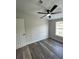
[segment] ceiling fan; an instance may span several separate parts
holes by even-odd
[[[61,11],[59,12],[53,12],[58,6],[59,5],[55,5],[49,10],[50,9],[46,9],[46,12],[36,12],[40,14],[46,14],[40,18],[42,18],[46,16],[48,16],[50,19],[52,14],[56,14],[61,13]]]

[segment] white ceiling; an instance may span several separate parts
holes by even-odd
[[[55,5],[59,5],[58,6],[53,12],[63,11],[63,0],[42,0],[43,2],[43,4],[40,4],[38,1],[40,0],[16,0],[16,12],[20,12],[23,13],[21,12],[31,14],[37,16],[35,17],[39,17],[43,16],[43,15],[36,13],[40,11],[41,11],[45,12],[44,8],[50,9],[54,6],[53,5],[57,4]],[[51,19],[62,18],[63,18],[63,13],[59,13],[61,14],[56,14],[52,15]],[[50,19],[47,17],[43,18],[46,19]]]

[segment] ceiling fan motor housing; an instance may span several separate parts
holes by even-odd
[[[50,10],[47,10],[48,15],[50,12]]]

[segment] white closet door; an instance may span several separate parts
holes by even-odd
[[[25,33],[25,28],[24,23],[24,19],[21,19],[17,18],[16,21],[16,49],[21,47],[24,46],[25,36],[26,36]]]

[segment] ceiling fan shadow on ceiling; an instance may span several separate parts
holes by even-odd
[[[43,16],[39,18],[42,18],[48,16],[50,19],[52,14],[56,14],[61,13],[61,11],[57,12],[53,12],[58,6],[59,5],[54,5],[50,10],[48,9],[47,8],[46,12],[36,12],[39,14],[46,14]]]

